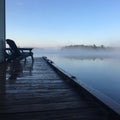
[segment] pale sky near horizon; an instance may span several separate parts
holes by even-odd
[[[14,39],[18,45],[18,46],[31,47],[56,47],[73,44],[92,44],[110,46],[114,45],[116,46],[120,46],[120,0],[6,0],[6,38]]]

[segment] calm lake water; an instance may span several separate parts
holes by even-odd
[[[102,56],[84,56],[69,54],[59,54],[53,53],[55,54],[50,54],[46,53],[48,54],[43,54],[53,61],[54,61],[55,64],[67,72],[74,76],[76,76],[77,79],[80,83],[81,81],[88,85],[91,88],[93,88],[99,91],[105,95],[109,97],[116,102],[120,104],[120,59],[119,57],[113,58],[115,57],[106,56],[108,57]],[[42,53],[41,54],[42,56]]]

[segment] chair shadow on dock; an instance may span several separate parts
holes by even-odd
[[[15,82],[17,78],[17,77],[32,76],[33,62],[24,61],[20,62],[22,61],[14,61],[16,62],[8,63],[7,66],[7,71],[6,72],[8,77],[6,78],[9,82],[10,84],[15,83]],[[22,72],[25,71],[27,72]]]
[[[0,73],[0,91],[4,91],[5,89],[4,90],[5,86],[5,83],[8,82],[9,84],[13,84],[15,83],[17,78],[19,77],[20,78],[26,76],[32,76],[33,64],[35,62],[27,61],[28,62],[24,61],[14,61],[16,62],[12,62],[0,64],[0,70],[1,68]],[[22,72],[25,71],[27,72]]]

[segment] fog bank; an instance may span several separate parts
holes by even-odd
[[[87,57],[93,57],[91,56],[96,57],[110,57],[114,58],[115,57],[120,58],[120,48],[106,49],[93,50],[87,49],[69,49],[63,50],[59,48],[57,49],[58,48],[53,48],[43,49],[35,48],[34,50],[33,48],[34,57],[38,57],[45,56],[53,55],[54,57],[54,55],[65,56],[76,56],[74,57],[78,56],[85,57],[89,56]]]

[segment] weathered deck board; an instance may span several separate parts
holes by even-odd
[[[56,73],[42,58],[35,58],[34,63],[31,63],[31,61],[27,61],[27,63],[22,62],[20,63],[12,63],[5,66],[6,65],[1,65],[0,82],[0,120],[76,120],[80,119],[85,120],[118,120],[118,118],[112,117],[108,111],[98,105],[98,104],[86,97],[81,93],[79,93],[68,84],[58,75]]]

